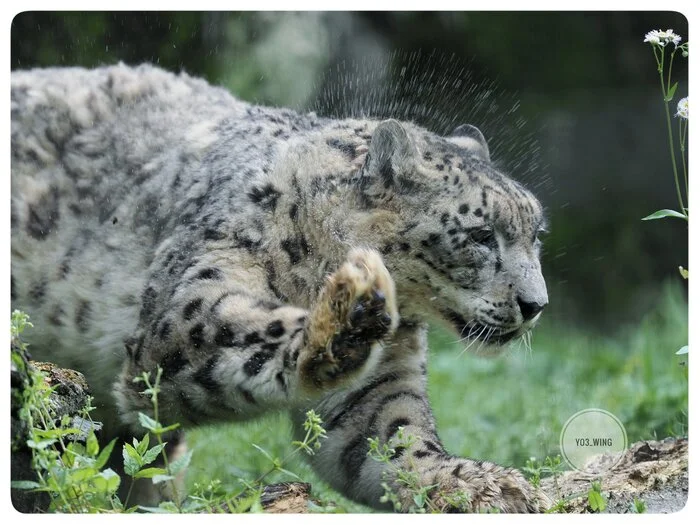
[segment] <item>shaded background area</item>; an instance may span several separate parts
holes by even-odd
[[[687,263],[687,229],[670,220],[643,224],[638,219],[660,208],[677,207],[663,125],[663,110],[652,51],[641,39],[648,29],[669,27],[686,37],[688,23],[682,14],[670,12],[460,13],[363,12],[353,13],[60,13],[28,12],[17,15],[12,24],[12,68],[60,65],[94,66],[122,61],[131,64],[151,62],[174,71],[182,70],[228,88],[241,98],[259,103],[290,106],[338,116],[361,113],[414,119],[441,134],[466,121],[480,126],[490,143],[493,158],[509,173],[532,188],[547,207],[552,228],[542,261],[552,297],[548,315],[579,323],[583,320],[605,330],[636,319],[656,302],[658,287],[664,279],[676,279],[678,265]],[[679,82],[678,97],[687,95],[687,60],[677,57],[673,72]]]
[[[687,283],[678,275],[678,265],[688,266],[687,224],[674,219],[644,222],[639,219],[661,208],[678,208],[671,170],[658,75],[651,48],[642,41],[647,30],[672,28],[686,38],[688,21],[680,14],[669,12],[343,13],[19,13],[12,22],[11,68],[152,62],[170,70],[203,76],[246,100],[335,116],[365,115],[411,119],[443,135],[465,121],[479,126],[489,141],[493,159],[503,170],[532,189],[544,203],[551,222],[542,260],[551,302],[534,336],[532,353],[519,346],[502,360],[468,356],[449,334],[432,331],[429,391],[442,438],[449,452],[523,467],[530,456],[558,455],[559,432],[564,422],[578,410],[597,406],[613,412],[625,423],[630,441],[687,434],[687,368],[681,367],[673,353],[687,342]],[[221,479],[230,491],[239,477],[251,480],[269,469],[269,461],[250,447],[253,442],[279,458],[289,453],[288,418],[274,415],[248,425],[227,425],[188,432],[188,439],[196,450],[189,480]],[[295,460],[289,468],[313,484],[316,498],[337,503],[345,510],[366,510],[340,497],[320,481],[303,462]],[[676,99],[687,95],[687,60],[677,56],[673,76],[680,82]]]

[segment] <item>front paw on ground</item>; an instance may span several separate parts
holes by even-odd
[[[486,462],[480,463],[464,460],[455,465],[453,458],[449,463],[425,476],[422,484],[434,487],[429,493],[434,507],[438,511],[448,513],[488,513],[492,512],[507,513],[544,513],[551,505],[549,498],[537,488],[533,487],[518,471]],[[403,494],[404,500],[412,494]],[[410,499],[406,503],[410,505]]]

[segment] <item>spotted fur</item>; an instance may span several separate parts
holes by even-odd
[[[380,508],[382,465],[367,458],[368,436],[390,441],[401,427],[418,438],[410,450],[397,449],[394,466],[418,469],[420,481],[444,492],[465,491],[472,497],[466,510],[537,511],[545,501],[516,471],[485,462],[454,458],[441,446],[425,391],[428,318],[448,323],[460,337],[493,348],[530,330],[548,299],[538,260],[538,234],[545,226],[541,205],[531,193],[493,168],[484,136],[473,126],[460,126],[451,137],[439,137],[409,122],[327,119],[241,103],[223,90],[182,74],[177,76],[149,66],[132,68],[121,65],[93,70],[49,68],[12,74],[12,304],[27,311],[36,323],[31,342],[36,354],[85,371],[106,419],[117,410],[111,431],[138,426],[137,413],[151,408],[132,378],[145,371],[163,370],[160,418],[188,426],[217,421],[245,420],[272,409],[289,408],[297,419],[311,406],[321,413],[329,436],[312,462],[320,474],[339,490],[358,501]],[[407,504],[411,495],[397,487]]]

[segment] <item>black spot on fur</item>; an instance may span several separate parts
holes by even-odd
[[[406,252],[410,250],[410,246],[408,243],[402,242],[400,243],[399,244],[399,249],[404,252]]]
[[[430,452],[423,450],[418,450],[413,453],[413,456],[419,459],[430,455]]]
[[[262,187],[258,188],[258,187],[252,189],[248,194],[250,200],[264,209],[271,211],[275,210],[280,193],[270,182]]]
[[[276,337],[274,338],[280,337],[285,334],[285,329],[283,324],[281,320],[276,320],[267,325],[266,334],[271,337]]]
[[[288,253],[291,264],[298,264],[308,253],[308,245],[304,236],[300,235],[295,238],[288,238],[281,242],[281,247]]]
[[[289,211],[289,216],[291,220],[296,221],[298,217],[298,205],[296,204],[292,204]]]
[[[340,151],[350,160],[354,160],[355,156],[355,147],[353,144],[342,141],[338,139],[332,138],[327,140],[327,144],[331,147]]]
[[[81,333],[85,333],[89,328],[89,321],[91,314],[91,304],[86,301],[81,301],[78,305],[75,315],[75,322],[77,330]]]
[[[437,444],[432,441],[428,440],[423,440],[423,442],[428,450],[437,454],[441,454],[444,452],[442,448],[440,448]]]
[[[205,364],[201,367],[193,374],[193,378],[197,383],[210,392],[218,392],[222,389],[220,383],[213,378],[213,373],[220,357],[219,353],[210,357]]]
[[[17,290],[15,281],[13,276],[11,274],[11,291],[11,300],[16,300],[17,298]]]
[[[220,326],[215,336],[214,341],[218,346],[227,347],[232,347],[236,346],[235,335],[230,325],[226,324]]]
[[[189,362],[184,356],[180,349],[163,357],[161,361],[160,365],[163,370],[163,376],[167,378],[172,378],[189,364]]]
[[[219,280],[223,278],[223,274],[220,269],[214,268],[206,268],[198,272],[196,279],[203,280]]]
[[[118,219],[115,215],[112,220],[112,224],[115,225],[118,223]]]
[[[184,320],[189,321],[200,311],[202,306],[203,300],[202,298],[196,298],[188,303],[183,310],[183,316]]]
[[[401,457],[405,453],[406,449],[406,447],[402,445],[397,445],[394,450],[394,453],[390,456],[390,460],[395,460]]]
[[[153,287],[149,286],[144,291],[141,298],[141,302],[140,321],[144,321],[152,315],[155,309],[155,304],[157,292]]]
[[[29,297],[35,302],[40,305],[42,304],[46,293],[46,289],[48,284],[46,278],[42,278],[32,286],[29,291]],[[11,286],[13,283],[11,280]]]
[[[438,171],[443,171],[445,166],[442,164],[438,164],[435,166]]]
[[[260,350],[262,351],[257,352],[244,364],[243,369],[247,376],[252,376],[257,375],[262,369],[266,362],[267,362],[274,356],[274,352],[269,351],[265,350]]]
[[[193,327],[189,332],[189,337],[190,341],[194,348],[198,348],[205,343],[204,336],[204,323],[199,323]]]
[[[203,233],[204,240],[221,240],[226,238],[226,234],[219,230],[211,228],[206,228]]]
[[[285,391],[287,390],[287,385],[284,377],[284,373],[285,372],[281,371],[276,374],[275,378],[276,380],[279,384],[281,388]]]
[[[427,161],[431,161],[433,158],[432,153],[428,151],[425,151],[423,155],[423,159]]]
[[[469,208],[468,204],[464,203],[460,205],[458,209],[459,213],[463,215],[467,214],[469,212]]]
[[[388,440],[398,431],[399,427],[405,427],[409,425],[410,421],[406,418],[397,418],[390,423],[387,428],[386,433],[386,439]]]
[[[481,217],[483,214],[483,212],[481,208],[478,208],[474,210],[473,214],[477,217]]]
[[[62,318],[66,313],[60,305],[56,305],[52,310],[47,319],[50,324],[54,326],[64,326]]]
[[[369,449],[369,445],[365,436],[359,433],[343,450],[340,455],[341,461],[341,466],[345,474],[346,479],[350,481],[356,479],[360,471],[363,464],[367,458],[367,452]]]
[[[56,223],[59,219],[59,193],[57,187],[52,187],[49,191],[42,196],[37,202],[28,206],[28,215],[26,227],[29,235],[38,240],[43,240],[51,233]]]
[[[162,324],[159,331],[158,335],[161,340],[162,340],[166,339],[169,335],[171,330],[171,326],[170,322],[166,320]]]
[[[251,345],[258,344],[264,342],[264,341],[257,332],[251,332],[245,336],[244,341],[245,345]]]

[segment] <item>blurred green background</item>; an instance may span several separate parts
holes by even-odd
[[[340,117],[365,115],[411,119],[441,134],[467,121],[480,127],[491,144],[492,157],[502,169],[534,190],[546,206],[552,230],[545,240],[543,266],[550,293],[550,305],[534,335],[532,352],[517,348],[498,360],[463,355],[447,333],[431,333],[430,392],[444,441],[451,452],[522,466],[528,457],[557,453],[560,426],[577,410],[596,406],[610,410],[624,421],[631,440],[687,432],[687,372],[673,353],[687,342],[687,285],[678,274],[678,265],[688,266],[688,237],[686,223],[673,219],[641,223],[640,218],[660,208],[677,208],[658,77],[651,47],[641,41],[648,30],[672,28],[685,38],[689,32],[684,15],[672,12],[423,12],[67,13],[25,12],[12,21],[11,68],[151,62],[174,71],[185,71],[226,87],[242,99]],[[261,472],[267,461],[245,442],[255,442],[282,457],[290,447],[286,435],[269,428],[288,424],[282,415],[248,425],[191,432],[196,453],[192,481],[218,477],[233,486],[237,477]],[[300,462],[295,471],[312,480],[321,499],[339,501],[349,510],[359,509],[322,486]],[[687,95],[687,59],[676,56],[673,78],[680,83],[675,100]]]

